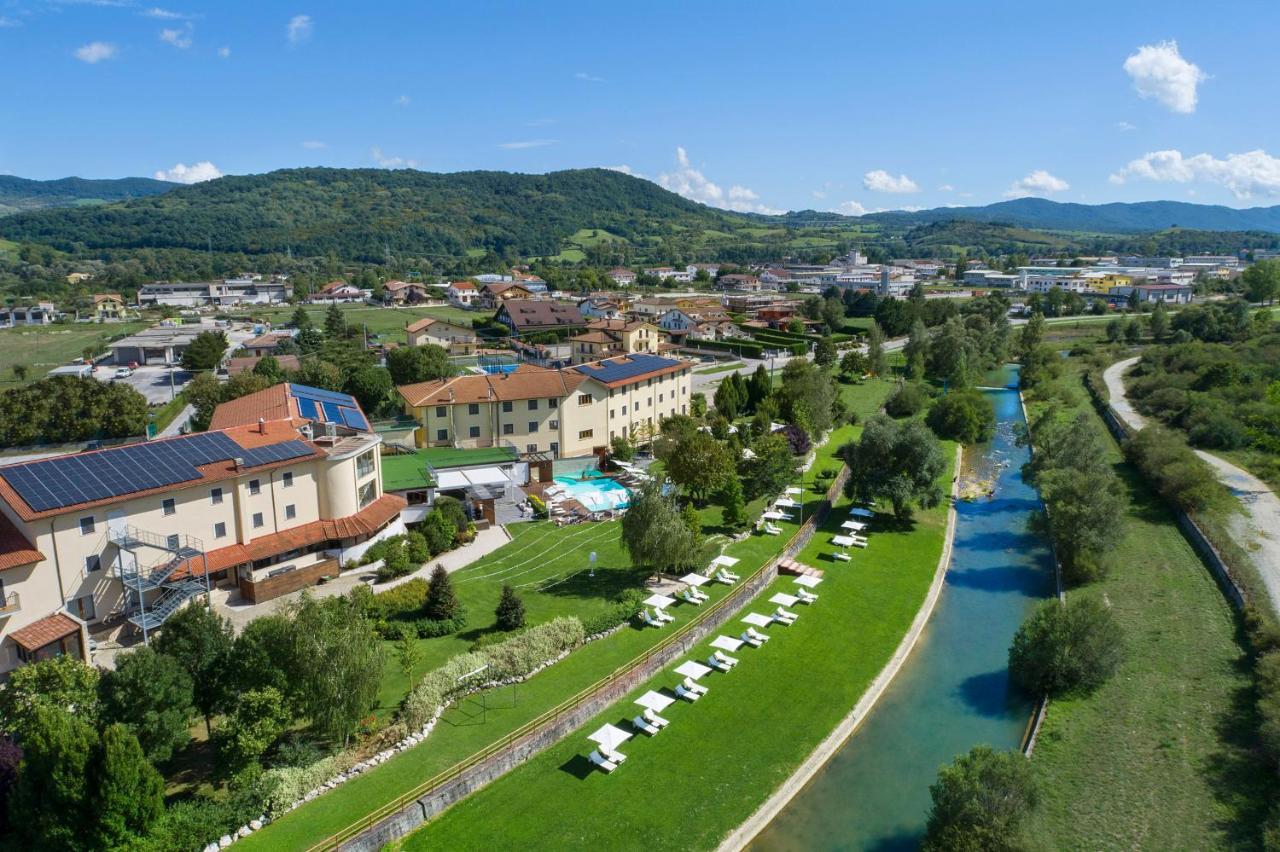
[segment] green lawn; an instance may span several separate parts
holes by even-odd
[[[584,228],[577,231],[568,238],[568,242],[584,248],[594,246],[628,242],[625,238],[603,229],[590,229]]]
[[[1093,696],[1052,702],[1032,761],[1043,799],[1030,828],[1053,849],[1171,849],[1258,848],[1265,784],[1274,782],[1252,758],[1251,670],[1236,617],[1209,573],[1176,527],[1174,519],[1112,445],[1110,455],[1125,483],[1132,501],[1116,551],[1116,567],[1106,579],[1069,593],[1107,601],[1125,629],[1127,654],[1120,671]]]
[[[27,381],[33,381],[44,377],[49,369],[68,364],[83,355],[86,347],[92,347],[99,354],[104,354],[111,339],[126,336],[147,327],[150,324],[141,320],[107,324],[83,323],[52,324],[47,326],[18,327],[0,330],[0,363],[4,369],[0,382],[12,384],[12,365],[24,364],[32,368]]]
[[[726,833],[748,817],[850,710],[892,654],[923,601],[941,553],[947,506],[920,513],[914,525],[906,529],[881,521],[873,525],[872,545],[848,564],[831,562],[829,541],[847,515],[842,501],[800,558],[827,571],[816,605],[792,607],[802,616],[795,625],[767,628],[773,639],[761,649],[744,647],[734,654],[742,661],[732,673],[705,676],[710,693],[694,705],[678,702],[662,713],[672,724],[655,738],[633,737],[621,749],[630,759],[610,776],[592,769],[585,758],[593,746],[584,736],[605,722],[625,728],[638,709],[632,702],[647,689],[662,690],[679,682],[670,667],[547,751],[460,803],[406,840],[406,849],[713,849]],[[745,610],[770,613],[769,596],[796,588],[791,578],[779,577]],[[712,649],[704,640],[683,659],[705,659]],[[734,636],[746,627],[734,618],[720,632]]]
[[[339,305],[348,323],[358,328],[365,327],[371,335],[381,335],[385,341],[403,343],[405,339],[404,327],[419,319],[431,317],[471,327],[472,320],[487,315],[482,312],[468,311],[448,305],[392,308],[352,303]],[[250,308],[230,313],[239,319],[262,321],[269,321],[277,326],[288,322],[296,309],[295,305],[267,308]],[[305,309],[316,326],[323,328],[324,318],[329,306],[325,305],[308,305]]]

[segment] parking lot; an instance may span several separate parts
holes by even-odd
[[[94,377],[101,381],[128,384],[144,396],[150,404],[157,405],[167,403],[190,382],[194,374],[182,369],[158,365],[138,366],[129,377],[115,378],[117,367],[110,365],[102,365],[94,373]]]

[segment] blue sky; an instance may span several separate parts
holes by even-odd
[[[0,0],[0,74],[9,84],[0,103],[0,172],[30,177],[164,175],[184,180],[308,165],[542,171],[587,166],[623,167],[701,201],[739,209],[861,210],[987,203],[1026,194],[1090,203],[1165,198],[1242,206],[1280,204],[1280,116],[1271,105],[1280,75],[1273,43],[1280,24],[1278,3],[973,3],[663,2],[631,3],[351,2],[202,0]]]

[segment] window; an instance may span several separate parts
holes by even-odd
[[[538,453],[538,446],[536,443],[526,444],[526,453]]]
[[[167,498],[162,501],[162,513],[166,516],[175,514],[176,510],[176,504],[174,498]]]
[[[360,508],[364,508],[376,498],[376,490],[375,483],[372,481],[361,486],[358,491],[358,500]]]
[[[84,621],[92,621],[96,619],[96,611],[93,598],[91,594],[76,598],[67,602],[66,609],[74,615]]]
[[[513,411],[513,403],[510,401],[502,401],[502,411],[505,413],[509,413]]]
[[[101,570],[101,556],[98,554],[91,554],[85,557],[85,569],[86,573],[92,573]]]
[[[223,489],[220,487],[216,487],[210,490],[210,500],[212,505],[220,505],[223,501]]]
[[[446,417],[446,406],[436,406],[435,411],[435,415],[438,417]]]
[[[559,428],[559,420],[550,420],[548,425],[550,429],[555,430]]]
[[[92,535],[95,531],[95,522],[92,516],[80,518],[79,524],[82,535]]]
[[[582,430],[578,433],[579,440],[584,440],[589,439],[593,437],[593,429],[588,429]]]
[[[623,405],[621,408],[621,413],[624,417],[627,413],[627,405]]]
[[[469,437],[474,438],[480,437],[480,426],[470,426],[469,429]]]
[[[514,424],[510,423],[504,423],[503,426],[503,435],[509,435],[514,434]]]
[[[479,415],[479,404],[475,403],[468,404],[468,413],[471,415]]]
[[[264,526],[264,518],[263,513],[257,512],[252,515],[252,524],[253,528],[260,528]]]
[[[437,440],[442,441],[447,440],[448,433],[448,429],[437,429]]]
[[[180,534],[171,534],[167,536],[166,542],[169,550],[178,550],[181,544]]]
[[[536,421],[529,421],[528,426],[528,433],[537,433],[539,430],[539,423]]]
[[[294,481],[294,476],[292,472],[286,472],[282,474],[282,484],[284,488],[289,488],[293,487]]]
[[[658,402],[660,403],[662,402],[664,398],[664,394],[660,393],[658,396]]]
[[[548,407],[555,410],[558,406],[558,400],[554,398],[550,398],[548,401]]]
[[[248,482],[249,494],[252,495],[258,495],[260,492],[260,480],[255,479]]]
[[[375,466],[374,450],[369,450],[357,457],[356,463],[357,473],[357,477],[363,477],[373,473]]]
[[[653,404],[653,398],[651,395],[647,400],[647,406],[652,408]]]
[[[225,522],[217,522],[214,526],[214,538],[224,538],[226,535],[226,526]]]
[[[296,506],[293,504],[289,504],[285,506],[285,517],[288,521],[296,518]]]
[[[578,396],[578,405],[583,406],[590,405],[593,401],[591,395],[583,394]]]

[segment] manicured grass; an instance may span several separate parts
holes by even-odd
[[[1131,502],[1115,552],[1115,569],[1103,580],[1067,593],[1105,600],[1125,630],[1126,660],[1115,676],[1092,696],[1052,702],[1032,761],[1043,799],[1030,828],[1052,848],[1093,849],[1147,848],[1159,849],[1258,848],[1265,784],[1273,783],[1251,753],[1254,726],[1249,665],[1238,620],[1208,571],[1179,531],[1171,514],[1111,444],[1109,455],[1127,487]]]
[[[49,369],[67,364],[82,356],[86,347],[92,347],[98,355],[105,353],[110,340],[128,335],[147,327],[149,323],[140,320],[107,324],[85,323],[52,324],[47,326],[23,326],[0,330],[0,363],[3,367],[0,382],[12,383],[13,376],[10,368],[14,365],[23,364],[32,368],[27,381],[34,381],[44,377]]]
[[[827,570],[816,605],[791,607],[801,615],[796,625],[767,628],[772,638],[762,649],[744,647],[733,655],[742,661],[731,674],[710,673],[702,681],[711,691],[693,706],[679,701],[662,713],[672,724],[654,738],[634,737],[621,748],[629,760],[609,777],[590,767],[585,756],[594,747],[584,736],[605,722],[629,729],[627,721],[639,711],[633,700],[646,690],[670,688],[680,679],[668,668],[558,744],[459,804],[406,840],[405,849],[712,849],[726,833],[749,816],[849,711],[891,655],[916,614],[934,574],[942,546],[947,506],[921,513],[909,528],[880,517],[874,525],[871,547],[856,554],[852,563],[835,563],[822,558],[847,513],[842,501],[799,558]],[[791,578],[780,577],[743,611],[772,612],[771,595],[796,588]],[[704,640],[686,658],[704,660],[712,649]],[[735,617],[720,632],[734,636],[746,627]]]

